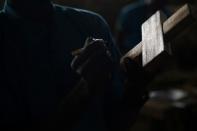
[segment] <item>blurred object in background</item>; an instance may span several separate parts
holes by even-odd
[[[145,104],[143,110],[142,108],[141,114],[135,125],[132,127],[130,131],[182,131],[196,131],[197,129],[195,121],[196,121],[197,117],[197,93],[192,93],[187,90],[174,88],[174,89],[163,90],[157,91],[152,91],[150,94],[150,100]]]
[[[56,3],[68,6],[72,6],[74,7],[86,9],[94,11],[100,14],[105,18],[112,30],[113,31],[115,30],[114,27],[117,17],[121,9],[125,6],[132,3],[138,1],[136,0],[51,0],[55,3]],[[188,2],[196,2],[196,0],[167,0],[169,4],[175,6]],[[4,6],[3,5],[4,0],[0,0],[0,7]],[[170,9],[173,9],[174,11],[174,7]]]
[[[112,30],[113,31],[114,26],[117,16],[117,15],[122,7],[127,4],[135,0],[51,0],[55,3],[57,3],[63,5],[70,6],[78,8],[86,9],[91,10],[100,14],[105,18]],[[4,0],[0,0],[0,7],[2,7]]]

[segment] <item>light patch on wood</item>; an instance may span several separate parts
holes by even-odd
[[[139,56],[142,52],[142,43],[141,42],[137,45],[131,50],[126,54],[126,56],[132,59],[134,59]]]
[[[177,11],[169,18],[162,24],[162,21],[161,23],[163,26],[163,33],[165,41],[166,43],[164,48],[163,46],[163,50],[165,47],[165,52],[166,50],[169,54],[170,48],[171,45],[169,43],[169,46],[168,45],[168,43],[182,31],[187,27],[193,23],[196,22],[196,19],[192,19],[197,17],[193,16],[197,14],[197,13],[193,12],[196,11],[187,4],[186,4],[183,6]],[[139,58],[143,55],[142,46],[144,43],[148,43],[148,45],[145,45],[150,47],[150,46],[154,45],[153,43],[149,42],[143,42],[144,39],[146,40],[145,38],[143,39],[142,37],[142,42],[141,42],[131,50],[124,56],[123,57],[121,61],[122,63],[124,58],[128,57],[134,60],[138,59],[137,63],[138,62],[142,63],[141,62],[145,60],[139,60]],[[149,37],[153,37],[149,34],[154,33],[154,31],[150,31],[149,32],[150,28],[148,28],[147,34]],[[161,45],[158,51],[159,53],[162,49],[162,46]],[[144,62],[144,64],[145,66],[147,62]],[[146,54],[147,51],[143,53]],[[159,47],[159,43],[157,46]],[[169,47],[169,48],[168,50],[167,46]],[[156,47],[151,48],[153,49]],[[152,38],[150,39],[155,39],[153,38]],[[143,47],[145,48],[147,47]],[[154,59],[153,57],[152,59]]]
[[[190,9],[188,5],[189,4],[186,4],[181,8],[168,19],[164,22],[163,26],[163,30],[165,34],[172,30],[176,25],[185,19],[190,15],[191,15]]]
[[[164,41],[163,36],[162,25],[161,16],[159,11],[157,11],[154,15],[149,18],[142,26],[142,40],[143,44],[142,45],[142,62],[143,66],[145,66],[150,62],[157,56],[162,52],[164,51]]]

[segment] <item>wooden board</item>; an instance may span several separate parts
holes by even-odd
[[[192,10],[188,4],[186,4],[183,6],[175,13],[163,23],[163,31],[165,35],[165,41],[168,42],[174,38],[175,38],[176,35],[179,34],[180,31],[184,30],[187,26],[191,24],[195,21],[194,14],[192,11]]]
[[[188,4],[186,4],[181,8],[173,15],[163,23],[163,27],[164,39],[165,43],[167,43],[171,40],[172,40],[178,35],[180,31],[182,31],[188,27],[190,25],[195,22],[196,22],[196,19],[194,17],[195,14]],[[126,57],[128,57],[136,61],[141,65],[142,57],[142,43],[144,42],[140,42],[137,46],[130,50],[122,59],[124,59]],[[122,62],[124,60],[120,61]],[[139,61],[141,62],[138,62]]]
[[[142,65],[145,66],[165,50],[163,34],[162,26],[161,15],[160,11],[157,11],[154,15],[149,18],[144,24],[143,22],[142,29]]]
[[[140,65],[142,64],[142,43],[140,43],[137,45],[125,55],[121,58],[121,64],[125,58],[125,57],[129,57],[130,58],[136,62]]]

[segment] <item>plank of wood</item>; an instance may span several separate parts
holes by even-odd
[[[189,5],[187,4],[186,4],[183,6],[175,13],[163,23],[163,31],[165,35],[165,41],[168,42],[174,38],[179,32],[185,29],[188,25],[193,23],[195,20],[193,16],[195,14],[191,14],[193,13]]]
[[[121,58],[121,64],[125,58],[125,57],[129,57],[130,58],[136,62],[141,65],[142,63],[142,43],[141,42],[137,45],[125,55]]]
[[[188,4],[186,4],[181,8],[176,12],[176,13],[166,20],[163,24],[163,28],[164,38],[165,42],[169,42],[172,39],[178,35],[178,32],[185,29],[189,24],[191,24],[197,20],[194,17],[195,13],[193,13]],[[140,61],[139,59],[142,59],[142,42],[140,42],[140,43],[128,52],[122,59],[125,59],[123,58],[128,57],[132,59]]]
[[[164,42],[163,33],[162,24],[161,15],[160,11],[157,11],[154,15],[150,17],[147,21],[143,23],[142,28],[142,61],[142,65],[145,66],[150,62],[157,56],[162,53],[165,49]]]

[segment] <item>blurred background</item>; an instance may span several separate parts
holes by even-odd
[[[197,123],[195,122],[197,119],[197,50],[197,25],[195,21],[185,30],[171,40],[173,53],[173,61],[167,62],[166,60],[166,69],[159,74],[157,76],[151,83],[149,87],[150,94],[149,92],[150,99],[144,106],[140,114],[138,119],[135,124],[131,127],[131,131],[197,131]],[[121,52],[124,54],[138,43],[141,39],[141,24],[157,10],[159,9],[163,11],[167,18],[175,12],[179,8],[186,3],[190,3],[196,11],[196,0],[155,0],[161,2],[154,5],[145,5],[143,0],[136,1],[138,0],[54,0],[54,3],[90,10],[98,13],[104,17],[108,23],[110,27],[116,43],[120,48]],[[4,0],[0,0],[1,8],[3,5]]]
[[[129,4],[134,3],[140,1],[144,1],[142,0],[51,0],[55,3],[61,4],[63,5],[75,7],[85,9],[91,10],[100,14],[106,19],[113,31],[114,31],[114,29],[115,23],[120,12],[123,7]],[[186,2],[194,3],[197,0],[166,0],[169,6],[179,6]],[[4,2],[4,0],[0,0],[0,7],[2,7]]]

